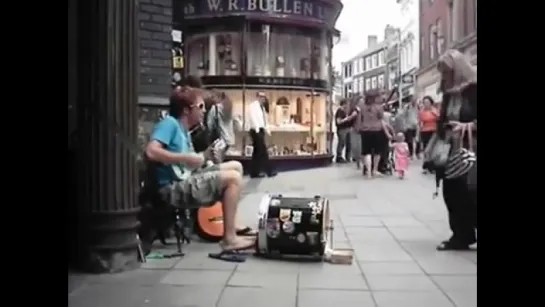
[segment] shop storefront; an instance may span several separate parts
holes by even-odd
[[[187,0],[178,2],[184,4],[174,8],[174,16],[183,18],[182,27],[185,60],[184,75],[197,75],[201,77],[205,86],[223,92],[231,98],[234,104],[234,116],[241,120],[242,128],[237,134],[235,147],[228,152],[228,158],[238,160],[245,164],[250,161],[252,148],[248,135],[249,128],[248,107],[256,98],[257,91],[265,93],[269,101],[269,111],[268,118],[271,134],[267,141],[271,158],[278,170],[312,167],[332,163],[330,130],[332,126],[331,81],[332,72],[331,53],[333,38],[339,34],[333,27],[342,9],[340,0],[233,0],[229,1],[213,0],[205,1]]]

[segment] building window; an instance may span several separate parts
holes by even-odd
[[[367,91],[371,89],[371,80],[370,78],[366,78],[365,83],[365,91]]]
[[[433,60],[435,58],[436,38],[437,33],[436,33],[435,29],[435,25],[430,25],[429,28],[429,42],[430,40],[429,49],[429,56],[430,60]]]
[[[437,19],[436,23],[436,27],[437,53],[439,55],[441,55],[444,50],[444,37],[442,24],[441,19]]]
[[[371,82],[371,87],[372,89],[376,89],[377,87],[377,77],[375,76],[376,77],[372,77]]]
[[[378,59],[379,65],[384,65],[384,51],[380,51],[378,55]]]
[[[380,75],[379,77],[378,75],[378,87],[381,89],[385,88],[384,87],[384,75]]]
[[[374,68],[378,67],[378,54],[373,54],[372,58],[373,62],[373,67],[376,67]]]
[[[362,77],[360,77],[360,85],[359,92],[363,94],[364,92],[364,78]]]
[[[367,57],[366,58],[366,70],[371,70],[373,68],[372,65],[371,57],[369,56]]]

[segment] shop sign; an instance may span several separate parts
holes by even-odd
[[[203,76],[202,79],[203,83],[211,87],[215,85],[237,85],[242,86],[242,83],[251,86],[261,86],[265,88],[303,88],[329,91],[329,83],[325,80],[293,78],[279,77],[266,77],[248,76],[243,80],[241,76]]]
[[[183,8],[185,18],[203,18],[221,15],[234,15],[257,14],[283,18],[308,19],[323,22],[333,26],[342,8],[341,1],[309,0],[186,0]]]

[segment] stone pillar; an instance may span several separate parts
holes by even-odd
[[[452,21],[452,40],[453,42],[457,42],[461,37],[461,14],[462,0],[453,0],[452,3],[452,17],[451,15]]]
[[[79,264],[87,271],[99,273],[108,272],[116,272],[138,267],[137,248],[138,211],[137,198],[138,183],[135,152],[130,149],[131,145],[137,143],[137,113],[139,61],[138,52],[138,2],[130,0],[95,0],[78,2],[78,58],[83,59],[78,65],[78,123],[80,131],[80,140],[78,150],[79,169],[78,186],[79,213],[82,218],[81,226],[83,230],[80,242],[83,246]]]

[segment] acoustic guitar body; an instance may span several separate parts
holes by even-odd
[[[196,227],[197,234],[203,239],[207,241],[216,242],[220,241],[224,234],[223,216],[222,203],[218,201],[213,205],[209,207],[204,207],[197,209],[196,216],[197,216]]]

